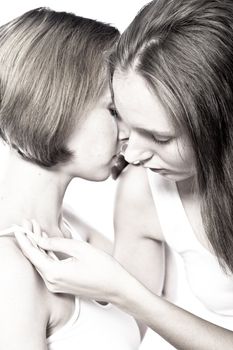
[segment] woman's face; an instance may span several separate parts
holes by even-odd
[[[168,116],[165,109],[156,95],[151,91],[143,78],[132,70],[127,72],[115,71],[113,79],[113,85],[115,105],[118,114],[119,140],[125,140],[127,146],[125,149],[125,159],[130,163],[141,163],[145,168],[149,168],[153,171],[172,180],[177,181],[187,179],[195,174],[194,159],[193,152],[188,140],[183,133],[175,128]]]
[[[73,176],[77,176],[88,180],[97,181],[105,180],[110,174],[113,161],[117,151],[117,140],[118,132],[117,123],[112,114],[113,105],[111,97],[110,90],[106,89],[104,93],[94,106],[78,123],[77,127],[68,143],[68,147],[74,154],[71,160],[65,167],[65,171]]]

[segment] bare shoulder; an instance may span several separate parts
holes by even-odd
[[[1,278],[0,299],[0,321],[1,333],[0,338],[2,343],[10,341],[9,335],[17,338],[13,340],[18,341],[19,349],[21,345],[27,350],[26,342],[26,338],[29,337],[29,344],[31,337],[36,336],[31,344],[36,350],[39,343],[44,341],[46,327],[49,316],[47,306],[46,308],[45,289],[42,280],[31,264],[22,254],[13,238],[0,237],[0,274]],[[17,337],[20,329],[20,335],[18,340]],[[11,344],[7,343],[11,349]]]
[[[27,308],[29,304],[35,302],[35,306],[37,304],[41,311],[43,309],[43,305],[38,305],[40,300],[45,302],[44,298],[44,294],[46,290],[43,282],[41,278],[35,269],[26,257],[22,253],[18,247],[16,242],[14,238],[0,237],[0,265],[1,285],[0,292],[1,300],[2,302],[2,297],[6,297],[6,304],[10,293],[12,296],[13,300],[21,300],[22,302],[27,301],[27,305],[24,306]]]
[[[16,240],[12,237],[0,237],[0,263],[1,277],[9,275],[12,277],[9,281],[9,283],[16,283],[16,280],[19,286],[24,286],[32,283],[33,281],[32,287],[35,283],[35,285],[41,287],[42,281],[38,274],[32,265],[26,257],[22,253],[16,242]],[[13,277],[14,273],[14,279]]]
[[[119,182],[116,195],[115,212],[115,225],[116,231],[123,232],[120,228],[122,226],[131,228],[130,231],[134,231],[145,237],[158,240],[163,240],[162,231],[159,222],[149,183],[146,169],[142,167],[132,166],[128,166],[121,176]]]

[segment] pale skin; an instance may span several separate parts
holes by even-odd
[[[65,191],[73,177],[80,177],[95,181],[103,180],[109,177],[114,157],[117,151],[117,123],[111,115],[111,95],[109,89],[106,89],[98,101],[94,102],[92,107],[80,122],[67,142],[69,147],[74,153],[73,158],[67,163],[59,164],[51,169],[43,168],[21,158],[15,150],[9,149],[6,162],[1,171],[0,192],[0,210],[1,214],[0,231],[1,231],[15,224],[20,226],[24,225],[29,230],[38,234],[41,228],[54,237],[65,237],[70,241],[71,235],[63,221],[63,216],[82,235],[84,240],[110,253],[112,248],[108,241],[96,231],[90,228],[68,211],[63,212],[62,204]],[[32,350],[47,350],[46,338],[64,325],[72,315],[74,307],[74,297],[68,294],[54,294],[49,291],[38,273],[22,253],[14,237],[0,237],[0,269],[1,277],[0,300],[0,325],[1,329],[0,336],[1,348],[11,350],[17,349]],[[94,153],[89,145],[94,141],[96,146]],[[33,218],[32,222],[22,222],[22,218]]]
[[[44,255],[26,239],[25,235],[18,235],[19,242],[23,251],[41,273],[49,289],[54,292],[84,295],[114,303],[150,327],[178,349],[189,350],[227,350],[233,348],[233,332],[206,321],[172,304],[160,297],[164,277],[163,256],[163,233],[160,228],[146,174],[145,168],[149,168],[176,182],[182,202],[194,232],[202,245],[210,250],[201,220],[199,199],[195,192],[194,182],[195,176],[195,169],[192,151],[185,134],[177,130],[171,122],[159,100],[139,75],[132,70],[125,72],[116,72],[113,78],[113,86],[115,98],[115,103],[119,116],[120,139],[128,143],[124,156],[129,163],[136,164],[140,161],[142,166],[130,166],[122,175],[118,190],[115,217],[116,239],[114,251],[114,258],[84,243],[75,243],[59,238],[49,239],[36,235],[37,244],[44,249],[65,252],[74,258],[61,262],[55,262],[49,257]],[[155,259],[152,270],[147,267],[149,255]],[[151,280],[147,276],[152,275],[158,277]]]

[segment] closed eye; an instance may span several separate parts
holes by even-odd
[[[111,115],[112,116],[117,119],[119,118],[119,116],[115,108],[113,107],[108,107],[109,112]]]
[[[169,144],[174,138],[172,137],[167,139],[161,140],[160,140],[157,138],[153,136],[153,139],[155,143],[163,145]]]
[[[136,129],[138,133],[147,137],[150,137],[155,143],[159,144],[164,145],[168,144],[174,140],[177,136],[173,134],[158,132],[154,132],[150,130],[147,129],[147,130],[140,127],[138,127],[134,129]]]

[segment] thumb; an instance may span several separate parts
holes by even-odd
[[[73,256],[77,255],[78,249],[78,245],[82,244],[83,242],[76,241],[72,239],[67,238],[53,237],[46,237],[42,236],[44,237],[37,237],[35,240],[38,246],[43,249],[49,251],[59,252],[64,253],[68,255]]]

